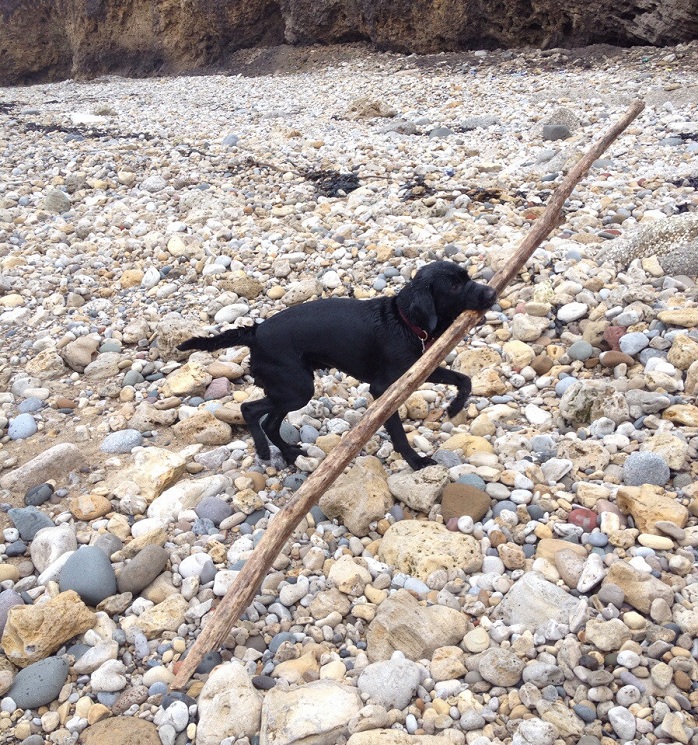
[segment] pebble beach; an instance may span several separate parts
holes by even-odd
[[[0,89],[0,740],[27,745],[379,745],[698,745],[698,42],[668,48],[504,50],[417,56],[379,53],[359,45],[288,51],[288,63],[271,70],[263,49],[239,53],[231,71],[139,80],[108,77]],[[574,162],[639,97],[647,107],[573,191],[552,234],[446,363],[473,378],[473,392],[463,412],[450,420],[445,412],[455,390],[426,383],[400,408],[409,441],[438,464],[413,473],[381,430],[299,525],[222,647],[210,651],[183,692],[170,690],[174,671],[280,509],[371,405],[368,386],[332,369],[317,372],[315,399],[289,416],[281,434],[305,450],[294,466],[258,461],[239,406],[258,396],[245,347],[183,355],[175,347],[189,337],[256,323],[286,307],[318,297],[394,295],[427,261],[457,261],[483,283],[505,264]]]

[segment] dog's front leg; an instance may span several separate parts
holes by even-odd
[[[447,410],[449,417],[453,417],[463,409],[466,401],[471,392],[471,379],[465,375],[447,368],[439,367],[427,378],[428,382],[442,384],[452,385],[457,388],[457,392],[456,396],[450,404]]]
[[[388,418],[384,425],[390,436],[395,449],[406,461],[413,470],[419,470],[437,462],[431,458],[419,456],[415,450],[410,446],[403,426],[398,413],[396,412]]]

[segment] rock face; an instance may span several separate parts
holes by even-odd
[[[576,1],[530,3],[525,0],[483,4],[474,0],[391,2],[387,0],[355,2],[343,0],[327,4],[295,0],[251,0],[246,3],[203,1],[193,6],[167,0],[83,3],[66,0],[21,0],[3,3],[0,37],[0,85],[81,76],[93,76],[106,73],[139,74],[186,71],[226,62],[235,50],[256,46],[369,41],[381,48],[420,53],[479,48],[536,46],[543,47],[570,46],[609,42],[621,45],[649,43],[661,45],[690,40],[698,35],[698,9],[692,0],[668,0],[659,4],[651,0],[597,0],[587,4]]]

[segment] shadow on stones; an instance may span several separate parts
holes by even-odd
[[[342,173],[332,170],[319,170],[305,173],[304,177],[315,185],[316,191],[321,195],[328,197],[339,197],[344,196],[360,187],[361,183],[359,177],[354,173]]]

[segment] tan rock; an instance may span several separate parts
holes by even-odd
[[[685,328],[693,328],[698,326],[698,308],[682,308],[660,311],[657,316],[659,320],[666,324],[684,327]]]
[[[88,727],[81,732],[78,742],[82,745],[160,745],[160,740],[157,728],[153,723],[137,717],[118,716],[104,719]]]
[[[432,678],[436,681],[454,680],[461,677],[466,674],[467,670],[465,666],[465,655],[462,649],[456,646],[445,646],[436,650],[433,654],[429,668]]]
[[[196,745],[218,745],[227,738],[234,740],[238,738],[252,737],[259,732],[262,702],[262,695],[253,687],[250,677],[242,664],[235,659],[230,662],[216,667],[209,675],[198,697],[199,721],[196,736]]]
[[[351,606],[351,602],[348,597],[335,588],[331,588],[330,590],[318,592],[307,607],[314,619],[319,619],[324,618],[334,611],[338,612],[344,617],[349,611]]]
[[[502,363],[502,359],[498,352],[488,347],[476,348],[478,349],[471,348],[467,349],[459,354],[453,364],[453,369],[471,377],[482,370],[495,367],[500,367]]]
[[[520,369],[530,364],[536,355],[533,349],[527,343],[515,339],[504,343],[502,347],[506,358],[514,368]]]
[[[228,424],[236,426],[244,426],[246,423],[242,414],[241,407],[241,403],[235,402],[229,402],[215,409],[214,414],[216,418]]]
[[[372,456],[357,458],[356,463],[347,474],[342,475],[322,496],[319,503],[321,509],[330,519],[339,518],[349,531],[358,537],[368,535],[370,523],[382,519],[392,506],[394,501],[387,484],[387,477],[380,461]]]
[[[660,487],[651,485],[644,485],[640,487],[620,487],[617,493],[616,502],[619,509],[626,514],[631,514],[638,529],[643,533],[662,534],[654,525],[659,521],[668,521],[682,528],[686,526],[689,515],[688,510]]]
[[[394,566],[399,570],[423,580],[438,569],[450,569],[459,568],[469,573],[477,571],[481,567],[482,557],[479,542],[471,536],[447,530],[445,526],[437,523],[405,520],[393,524],[384,535],[379,547],[379,559]]]
[[[671,588],[663,582],[649,574],[639,571],[626,562],[620,560],[613,563],[603,581],[603,585],[610,584],[618,585],[625,592],[625,600],[640,612],[648,614],[652,603],[655,598],[662,598],[671,606],[674,600],[674,594]]]
[[[112,558],[113,561],[121,561],[132,558],[144,548],[151,545],[163,546],[167,538],[165,528],[159,527],[141,534],[131,540],[119,551],[114,554]]]
[[[578,740],[584,732],[585,725],[583,721],[570,709],[560,701],[556,701],[552,703],[542,698],[534,704],[542,720],[552,724],[556,729],[562,739],[570,738]]]
[[[263,290],[263,284],[258,280],[245,274],[242,270],[231,275],[226,275],[225,279],[220,281],[219,285],[222,289],[236,293],[239,296],[248,299],[253,299],[259,296]]]
[[[690,365],[686,374],[686,378],[684,384],[684,390],[686,395],[694,395],[698,390],[698,360]]]
[[[211,382],[213,378],[204,365],[196,361],[190,361],[168,375],[161,389],[164,396],[172,396],[191,395],[197,393],[203,393],[205,389]]]
[[[113,510],[111,503],[106,497],[96,494],[87,494],[74,497],[67,500],[67,508],[76,519],[86,521],[97,519],[106,515]]]
[[[179,590],[172,585],[172,572],[166,571],[158,577],[146,588],[141,592],[141,596],[150,601],[156,604],[161,604],[168,596],[179,594]]]
[[[232,430],[230,425],[216,417],[211,411],[203,410],[174,425],[172,429],[177,435],[187,442],[199,443],[206,445],[224,445],[232,440]]]
[[[175,233],[169,240],[167,244],[167,249],[170,254],[175,257],[185,257],[203,258],[203,250],[200,241],[196,236],[184,233]]]
[[[572,551],[582,558],[586,558],[587,552],[585,548],[578,544],[574,544],[561,539],[549,538],[543,538],[538,543],[536,549],[536,557],[542,557],[554,563],[556,554],[561,551]]]
[[[698,407],[690,404],[677,404],[669,407],[663,412],[662,417],[676,424],[694,427],[698,427]]]
[[[206,367],[207,370],[213,379],[220,378],[225,378],[229,380],[236,380],[243,376],[244,372],[244,368],[240,365],[232,362],[226,362],[219,360],[217,360]]]
[[[449,478],[447,469],[440,465],[432,465],[418,471],[403,471],[389,475],[386,483],[393,497],[401,501],[411,508],[427,514],[439,498]]]
[[[548,328],[549,322],[546,317],[533,316],[525,313],[516,313],[514,316],[510,325],[511,332],[514,339],[525,342],[532,342],[537,340]]]
[[[408,399],[405,404],[407,416],[411,419],[417,420],[421,420],[426,418],[429,412],[429,407],[428,403],[422,394],[418,392],[414,392]]]
[[[144,271],[137,269],[125,269],[120,278],[121,288],[126,289],[139,286],[144,276]]]
[[[496,426],[489,416],[483,413],[477,416],[472,422],[470,426],[470,434],[475,436],[484,437],[490,435],[494,435],[496,432]]]
[[[44,380],[50,379],[66,373],[65,366],[61,357],[53,348],[42,350],[24,366],[28,374]]]
[[[468,457],[477,452],[493,453],[494,449],[491,443],[483,437],[473,435],[463,432],[454,434],[441,444],[441,448],[451,450],[461,450],[464,456]]]
[[[426,607],[422,605],[406,590],[400,590],[380,604],[375,618],[371,623],[367,632],[367,654],[370,661],[389,660],[393,652],[397,650],[402,651],[408,659],[416,660],[431,657],[438,648],[457,644],[461,642],[466,632],[467,624],[464,614],[446,606],[436,605]]]
[[[508,389],[507,384],[497,369],[488,368],[477,373],[472,378],[472,391],[473,395],[487,397],[504,394]]]
[[[17,582],[19,580],[20,576],[18,569],[14,564],[2,563],[0,566],[0,582],[3,582],[9,580],[13,582]]]
[[[610,463],[610,454],[604,445],[600,442],[593,440],[573,440],[563,439],[560,443],[557,450],[557,457],[571,460],[574,464],[574,473],[583,472],[590,468],[597,470],[602,470]]]
[[[372,578],[370,573],[362,560],[346,555],[344,555],[334,562],[328,574],[328,579],[343,593],[356,597],[363,594],[364,589],[367,584],[371,582]]]
[[[30,605],[15,606],[10,609],[1,644],[6,655],[14,664],[23,667],[47,657],[57,650],[67,641],[93,627],[96,621],[96,615],[85,605],[76,592],[70,590],[61,593],[47,602]]]
[[[630,629],[618,617],[607,621],[595,619],[588,619],[585,630],[586,640],[602,651],[607,652],[618,650],[625,642],[630,640],[632,636]]]
[[[140,629],[148,639],[154,639],[165,631],[176,631],[185,620],[185,614],[189,607],[187,602],[180,594],[168,596],[164,601],[148,609],[138,616],[127,616],[120,619],[120,625],[124,631],[136,627]]]
[[[686,335],[682,334],[675,337],[667,356],[667,360],[678,369],[684,370],[688,370],[692,363],[698,360],[698,342]]]
[[[292,685],[318,679],[320,670],[317,652],[311,651],[297,658],[283,661],[278,664],[274,669],[271,675],[273,677],[281,679]]]
[[[177,420],[177,409],[160,409],[154,406],[147,401],[143,401],[137,406],[133,415],[129,420],[129,427],[137,430],[143,432],[149,431],[161,426],[172,426]]]
[[[554,559],[555,566],[562,579],[569,588],[576,589],[584,567],[585,557],[574,551],[566,549],[555,552]]]
[[[445,741],[450,739],[442,736],[428,735],[410,735],[403,730],[385,729],[370,729],[370,730],[353,734],[348,740],[347,745],[446,745]]]
[[[610,490],[605,487],[599,485],[582,482],[578,482],[576,495],[577,499],[584,507],[593,508],[599,499],[608,499],[610,495]]]
[[[641,444],[640,450],[656,453],[662,456],[672,470],[682,470],[688,453],[689,447],[688,443],[675,436],[665,432],[659,432]]]
[[[513,570],[518,569],[524,569],[526,562],[526,556],[521,546],[508,542],[497,545],[497,550],[500,558],[507,569]]]
[[[134,456],[134,463],[132,467],[116,473],[109,480],[109,484],[115,487],[125,481],[134,481],[139,487],[142,494],[149,503],[178,480],[186,469],[186,458],[179,454],[158,447],[149,447],[136,452]]]
[[[89,334],[91,335],[82,336],[68,343],[62,350],[61,354],[66,363],[70,368],[79,372],[83,372],[87,366],[91,363],[96,355],[100,342],[100,338],[98,334]]]
[[[345,741],[348,735],[348,724],[351,719],[357,716],[363,705],[359,692],[355,687],[347,686],[328,679],[318,680],[291,690],[278,685],[266,693],[263,704],[260,743],[267,745],[302,745],[330,745]]]

